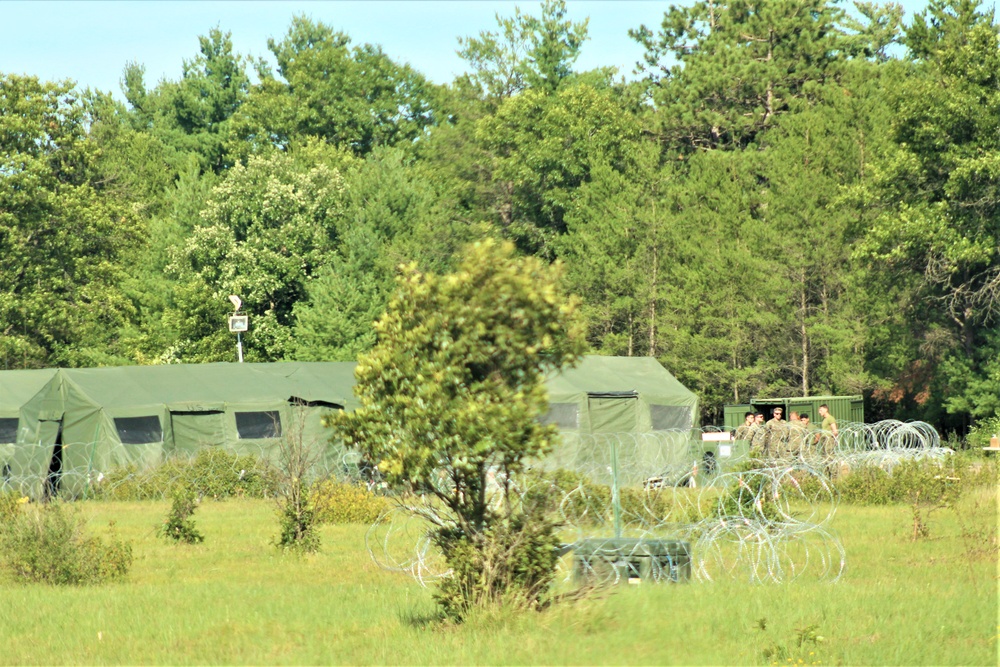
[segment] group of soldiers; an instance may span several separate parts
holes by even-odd
[[[837,422],[825,404],[818,407],[822,421],[820,425],[812,423],[809,414],[791,411],[787,422],[783,417],[783,408],[779,407],[774,408],[771,419],[764,421],[764,415],[759,412],[746,412],[744,424],[737,428],[734,434],[734,440],[750,441],[750,456],[771,459],[818,457],[826,458],[833,454],[838,434]]]

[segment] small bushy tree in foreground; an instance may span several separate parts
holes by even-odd
[[[517,258],[512,244],[486,241],[470,246],[456,272],[443,276],[419,272],[414,265],[402,267],[396,292],[376,327],[378,342],[372,351],[358,360],[356,393],[363,407],[353,413],[340,413],[329,420],[343,439],[376,463],[387,484],[421,504],[416,513],[430,522],[431,535],[453,573],[442,582],[437,598],[447,616],[460,620],[475,606],[510,602],[533,607],[542,603],[556,565],[554,519],[542,504],[517,501],[508,491],[512,478],[523,471],[527,460],[547,453],[557,436],[554,428],[538,421],[547,408],[544,376],[575,362],[585,349],[584,335],[576,316],[576,302],[565,295],[559,285],[561,266],[546,264],[535,258]]]
[[[275,545],[282,549],[310,553],[318,551],[320,547],[320,539],[317,529],[317,519],[310,495],[310,485],[316,472],[316,466],[321,455],[321,445],[305,436],[305,414],[301,411],[295,411],[289,427],[278,442],[276,499],[281,533],[275,538]]]
[[[172,505],[166,521],[161,525],[160,533],[163,537],[190,544],[202,543],[205,537],[198,531],[192,518],[198,503],[197,495],[191,486],[183,485],[174,489],[171,495]]]

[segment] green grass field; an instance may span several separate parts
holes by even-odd
[[[0,583],[0,664],[294,664],[327,663],[450,664],[876,664],[997,665],[998,610],[996,553],[976,553],[984,540],[961,535],[961,521],[996,533],[996,490],[985,489],[964,499],[959,513],[947,508],[929,515],[930,538],[912,542],[912,513],[910,507],[840,507],[832,527],[847,549],[848,569],[839,584],[805,581],[790,584],[749,586],[738,582],[624,586],[610,594],[558,606],[543,613],[477,618],[459,627],[436,622],[430,593],[404,575],[382,571],[370,562],[363,542],[366,526],[324,526],[322,552],[309,557],[284,555],[269,544],[277,529],[273,505],[264,501],[205,502],[194,516],[207,541],[195,547],[170,544],[154,535],[168,503],[78,503],[95,530],[113,519],[121,535],[132,541],[136,561],[126,581],[92,588]]]

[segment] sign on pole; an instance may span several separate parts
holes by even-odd
[[[237,315],[242,304],[242,300],[236,295],[231,295],[228,297],[234,308],[234,314],[229,317],[229,331],[237,333],[237,345],[238,359],[239,363],[243,363],[243,354],[241,337],[241,333],[248,331],[249,324],[247,315]]]
[[[248,331],[248,315],[234,315],[229,317],[229,330],[237,334]]]

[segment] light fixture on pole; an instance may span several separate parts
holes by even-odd
[[[237,333],[237,350],[239,363],[243,363],[243,353],[241,337],[241,333],[248,331],[248,316],[238,314],[242,304],[242,300],[237,295],[230,295],[229,300],[234,306],[234,311],[233,315],[229,317],[229,331]]]

